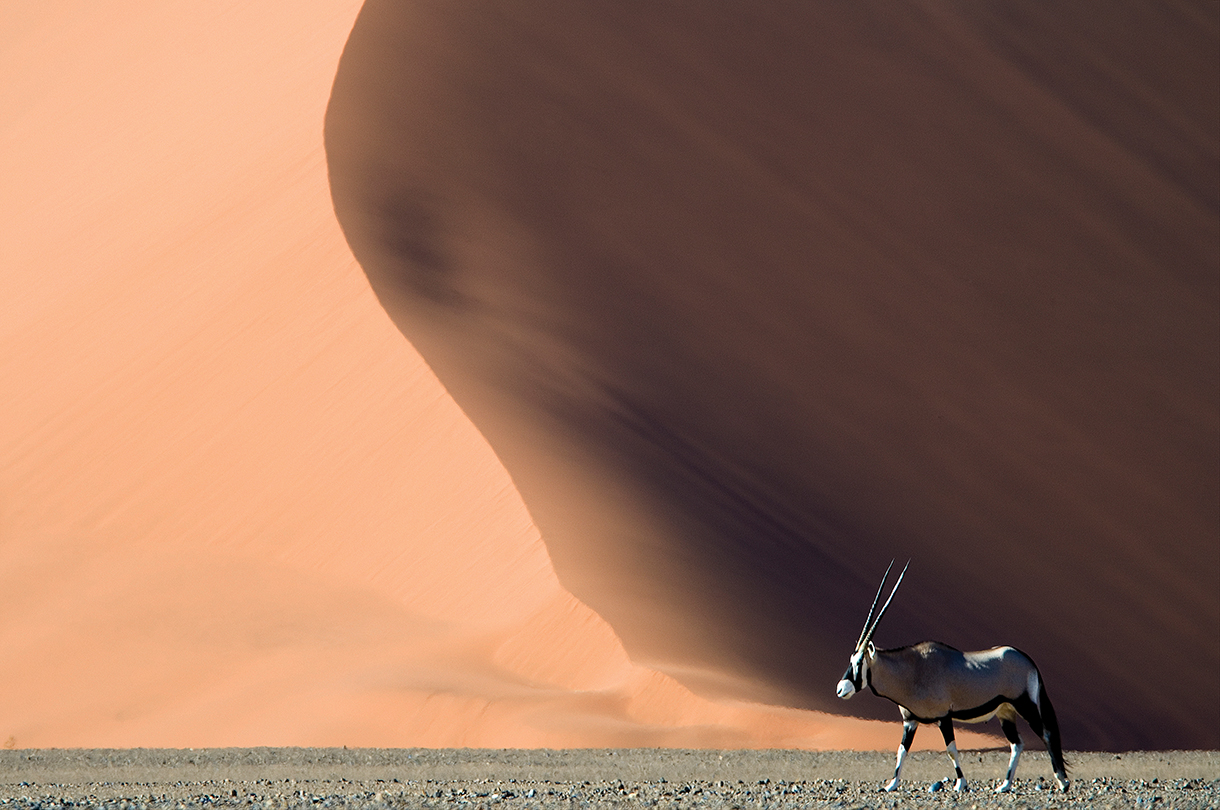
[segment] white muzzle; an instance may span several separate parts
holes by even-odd
[[[837,688],[836,692],[838,696],[843,699],[848,699],[853,696],[856,690],[851,681],[844,679],[839,682]]]

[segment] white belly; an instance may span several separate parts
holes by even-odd
[[[968,719],[955,718],[954,722],[968,723],[971,724],[987,722],[996,716],[999,711],[999,707],[998,709],[987,714]],[[1002,704],[1002,706],[1006,706],[1009,704]]]

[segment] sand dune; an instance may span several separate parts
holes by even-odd
[[[1215,3],[1097,4],[580,4],[542,0],[474,3],[368,0],[346,46],[327,117],[327,153],[338,217],[381,302],[501,457],[541,530],[561,582],[611,623],[633,657],[660,667],[698,690],[887,717],[893,707],[865,696],[844,707],[831,693],[885,562],[913,557],[912,572],[876,641],[887,646],[933,637],[966,648],[1014,643],[1039,661],[1072,748],[1220,746],[1220,471],[1220,359],[1218,349],[1220,23]]]
[[[10,5],[0,30],[0,377],[0,693],[0,740],[7,746],[462,745],[501,746],[621,745],[891,747],[896,731],[885,725],[737,702],[709,703],[663,675],[631,663],[611,626],[560,586],[536,527],[495,455],[382,311],[348,249],[332,212],[322,141],[323,116],[335,69],[358,2],[210,4],[131,0]]]

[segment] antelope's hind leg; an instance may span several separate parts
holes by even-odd
[[[1063,755],[1056,715],[1044,688],[1039,688],[1037,702],[1026,695],[1014,702],[1014,709],[1028,722],[1035,734],[1041,737],[1046,744],[1055,777],[1062,792],[1067,792],[1070,786],[1066,771],[1066,764]]]
[[[894,792],[898,787],[903,764],[918,727],[918,721],[904,709],[902,709],[903,721],[903,735],[897,752],[895,769],[893,779],[883,788],[887,792]]]
[[[1001,728],[1011,747],[1011,754],[1005,780],[996,789],[996,793],[1006,793],[1011,791],[1016,771],[1023,745],[1015,721],[1015,712],[1009,707],[1003,707],[997,713],[1001,721]]]
[[[945,741],[946,747],[955,768],[956,780],[954,791],[959,792],[964,792],[968,790],[967,784],[960,766],[960,759],[956,745],[953,727],[951,718],[946,717],[939,721],[939,726]]]

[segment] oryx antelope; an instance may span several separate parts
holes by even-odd
[[[999,647],[977,652],[963,652],[944,644],[930,641],[896,649],[878,650],[871,639],[906,572],[905,566],[880,612],[873,616],[893,562],[881,583],[847,669],[837,687],[838,697],[848,699],[866,687],[897,704],[903,718],[903,731],[893,778],[884,789],[891,792],[898,787],[903,764],[919,723],[938,723],[956,772],[955,791],[966,790],[953,732],[953,720],[983,722],[997,715],[1012,749],[1006,777],[996,792],[1010,792],[1023,745],[1015,721],[1019,714],[1046,743],[1059,788],[1066,792],[1069,786],[1056,717],[1036,666],[1027,655],[1012,647]]]

